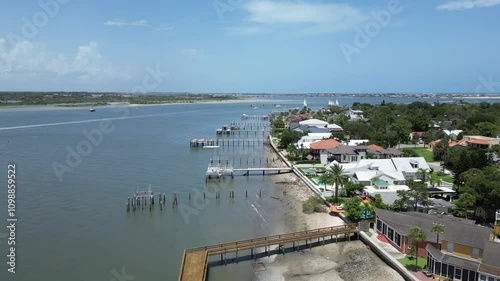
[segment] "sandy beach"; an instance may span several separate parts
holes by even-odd
[[[383,281],[404,280],[400,275],[387,265],[360,241],[333,243],[284,255],[278,255],[259,260],[259,265],[256,269],[256,281],[272,280],[281,281],[299,281],[306,280],[319,281],[326,280],[333,281],[378,280]],[[280,198],[280,207],[288,211],[281,214],[288,232],[345,224],[341,218],[329,214],[325,205],[325,213],[306,214],[302,212],[302,202],[315,194],[294,174],[289,173],[272,176],[276,184],[275,196]],[[266,156],[270,167],[277,167],[284,166],[270,146],[266,152]]]

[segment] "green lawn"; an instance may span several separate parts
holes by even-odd
[[[415,266],[415,260],[412,256],[408,256],[408,254],[405,258],[399,259],[398,260],[399,262],[407,268],[414,268]],[[423,269],[426,264],[426,258],[423,258],[419,257],[418,260],[418,267],[421,269]]]
[[[426,148],[419,147],[417,148],[409,148],[415,151],[420,157],[424,157],[427,162],[434,162],[433,154],[434,153]]]

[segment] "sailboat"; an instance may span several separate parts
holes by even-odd
[[[329,107],[330,106],[336,105],[335,104],[333,101],[329,100],[328,103]]]
[[[339,103],[337,99],[336,98],[335,105],[338,106],[339,106]]]
[[[304,107],[307,107],[307,104],[306,99],[304,99],[303,104]]]

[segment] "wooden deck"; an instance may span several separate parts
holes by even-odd
[[[351,234],[359,232],[357,224],[346,224],[346,225],[323,228],[270,236],[237,241],[227,243],[210,245],[185,249],[179,277],[178,281],[204,281],[206,277],[206,273],[208,265],[208,257],[212,255],[220,255],[222,260],[226,260],[226,253],[236,253],[236,259],[238,259],[238,252],[250,250],[252,258],[254,257],[254,250],[258,248],[263,248],[265,252],[269,254],[271,246],[278,246],[278,251],[284,250],[285,244],[293,243],[294,249],[296,242],[305,241],[305,244],[312,248],[313,239],[318,239],[318,243],[322,237],[323,244],[328,236],[331,240],[339,235],[344,234],[348,240]]]
[[[208,254],[205,250],[205,252],[195,252],[187,254],[184,251],[184,255],[181,268],[183,268],[179,277],[179,281],[204,281],[206,278],[206,274],[208,258]]]

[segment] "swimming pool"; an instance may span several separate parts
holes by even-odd
[[[305,174],[308,175],[314,175],[316,174],[316,170],[305,168],[306,169],[302,169]]]

